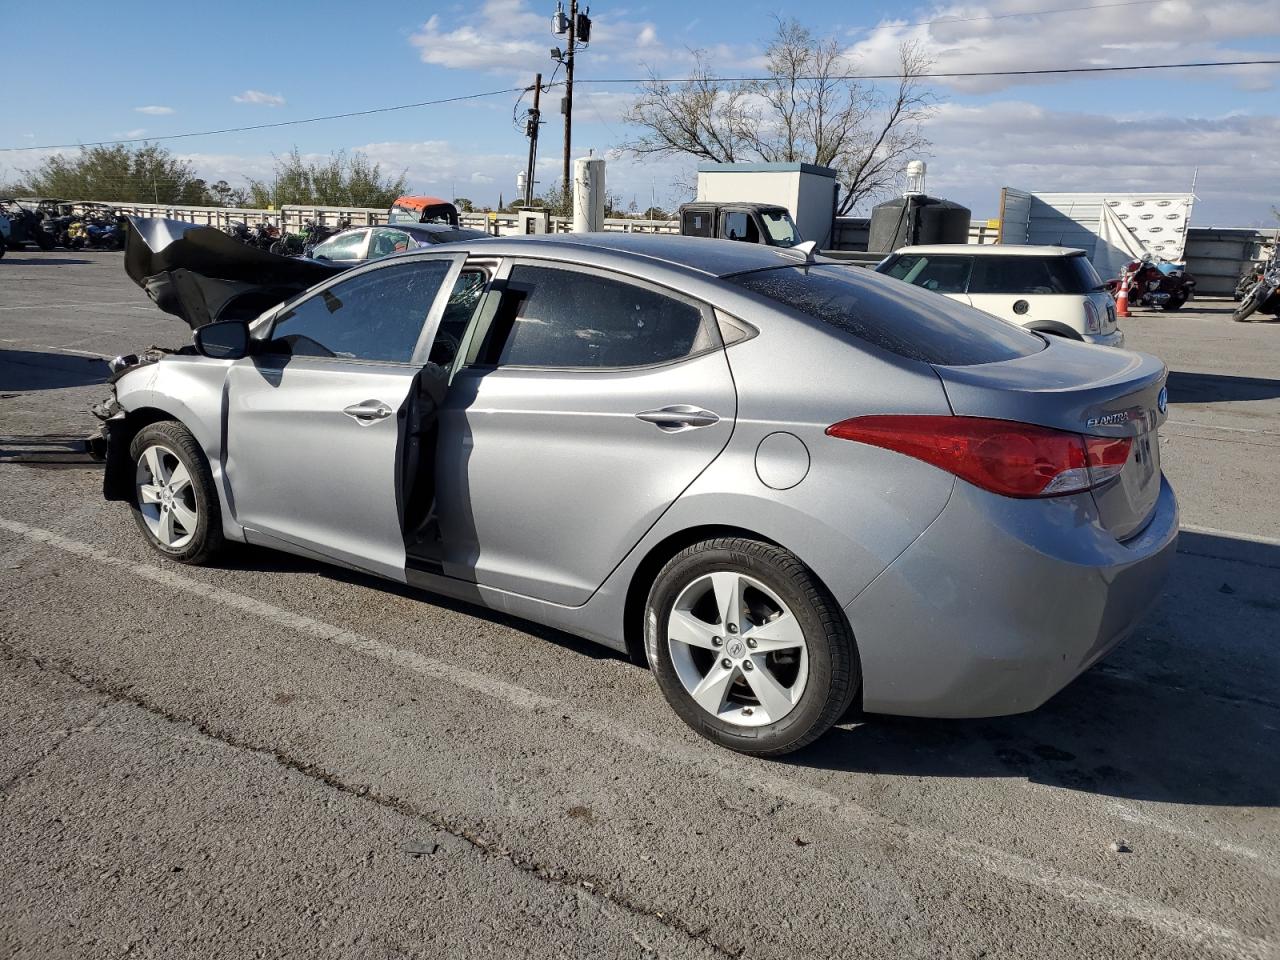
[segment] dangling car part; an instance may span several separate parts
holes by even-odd
[[[252,318],[345,268],[337,265],[281,256],[241,243],[216,228],[172,219],[127,217],[125,271],[162,310],[183,319],[193,330],[214,321]]]

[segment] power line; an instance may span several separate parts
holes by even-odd
[[[1118,0],[1120,1],[1084,6],[1080,6],[1034,11],[967,17],[947,17],[901,24],[879,24],[869,30],[877,30],[887,26],[916,26],[951,23],[964,23],[1049,15],[1062,13],[1156,4],[1166,0]]]
[[[21,147],[0,147],[0,152],[14,152],[137,143],[146,143],[284,127],[371,115],[525,92],[528,87],[513,87],[503,89],[439,99],[301,119],[160,136]],[[1100,74],[1110,73],[1245,66],[1280,66],[1280,59],[1254,60],[1206,61],[1162,64],[1058,68],[1020,70],[933,72],[914,74],[917,79],[948,79]],[[648,83],[678,84],[696,82],[699,78],[591,78],[575,80],[580,84],[640,85]],[[798,77],[797,80],[898,80],[904,78],[900,73],[864,74],[859,73],[824,77]],[[715,78],[722,82],[764,82],[775,78],[767,76]],[[545,84],[543,90],[564,85],[564,80]]]
[[[913,74],[914,78],[927,79],[1002,77],[1105,73],[1259,65],[1280,65],[1280,59],[1212,61],[1160,64],[988,71],[948,72],[932,72]],[[581,83],[620,84],[665,83],[697,83],[699,78],[592,78],[577,81]],[[823,80],[895,80],[904,78],[902,73],[886,74],[848,74],[825,77],[796,77],[798,81]],[[721,82],[762,82],[777,79],[770,76],[750,76],[746,77],[714,77]]]
[[[85,146],[101,146],[151,142],[243,132],[299,125],[324,121],[351,118],[478,99],[524,91],[524,87],[512,87],[503,89],[418,102],[308,118],[151,137],[130,138],[24,147],[0,147],[0,152],[13,152],[48,149],[64,149]]]

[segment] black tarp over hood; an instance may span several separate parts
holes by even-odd
[[[216,320],[248,319],[345,269],[341,266],[308,259],[280,256],[243,243],[213,227],[165,218],[128,217],[124,260],[126,272],[162,310],[183,319],[193,330]]]

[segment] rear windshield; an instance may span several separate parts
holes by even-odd
[[[1084,295],[1102,289],[1102,282],[1088,259],[1082,255],[1064,256],[925,254],[900,254],[889,258],[879,267],[878,271],[921,287],[942,293],[999,294],[1059,294]]]
[[[1019,327],[982,312],[935,295],[890,282],[853,266],[818,265],[781,267],[728,276],[724,279],[785,305],[853,337],[906,358],[942,365],[967,365],[1001,361],[1034,354],[1045,347],[1043,341]]]

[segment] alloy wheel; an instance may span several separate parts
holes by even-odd
[[[189,470],[171,449],[159,444],[152,444],[143,450],[137,461],[136,472],[136,489],[138,505],[147,528],[160,544],[169,550],[180,550],[188,544],[195,535],[199,520],[199,512]]]
[[[809,652],[800,623],[776,593],[755,577],[731,571],[717,571],[696,578],[679,593],[666,624],[668,645],[675,672],[687,693],[706,712],[727,723],[748,728],[775,723],[792,711],[801,698],[808,680]]]

